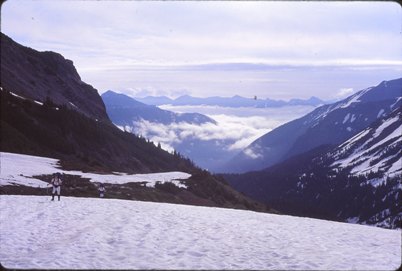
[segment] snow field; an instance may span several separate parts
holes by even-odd
[[[42,157],[19,154],[3,152],[0,152],[0,186],[7,185],[21,185],[44,188],[48,187],[48,183],[33,177],[36,176],[48,174],[52,174],[58,172],[65,174],[78,175],[84,178],[89,178],[91,182],[118,184],[122,184],[132,182],[145,182],[147,187],[154,187],[157,182],[171,182],[180,187],[187,187],[178,180],[187,179],[192,175],[182,172],[169,172],[142,174],[128,174],[124,173],[106,174],[85,173],[80,171],[73,171],[61,170],[59,167],[59,160],[51,158]]]
[[[19,196],[1,195],[0,200],[0,239],[0,262],[7,268],[21,268],[122,269],[204,269],[213,270],[232,269],[311,270],[394,270],[401,265],[401,232],[373,227],[305,218],[267,214],[238,210],[110,199],[62,197],[61,201],[51,202],[49,197],[35,196]]]

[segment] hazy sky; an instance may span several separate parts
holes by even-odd
[[[48,50],[55,51],[74,61],[75,65],[83,80],[97,88],[100,93],[110,89],[135,96],[156,95],[166,95],[173,98],[185,94],[203,97],[216,95],[225,96],[237,95],[276,99],[307,98],[314,95],[324,99],[338,98],[389,79],[402,77],[402,8],[395,2],[293,2],[192,1],[48,1],[12,0],[3,4],[1,11],[1,31],[20,43],[41,51]]]

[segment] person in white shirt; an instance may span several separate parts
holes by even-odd
[[[58,201],[60,201],[61,186],[62,184],[61,174],[59,173],[55,173],[51,181],[52,187],[53,187],[52,192],[52,201],[54,201],[54,197],[57,192],[58,197]]]
[[[103,184],[100,184],[100,186],[98,190],[99,190],[100,196],[102,199],[104,196],[105,192],[105,188]]]

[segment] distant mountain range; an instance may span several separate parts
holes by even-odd
[[[316,97],[312,97],[308,99],[292,99],[288,101],[267,99],[260,99],[257,97],[250,98],[242,97],[237,95],[232,97],[209,97],[205,98],[193,97],[188,95],[184,95],[175,99],[171,99],[165,96],[149,96],[142,98],[135,98],[136,100],[146,104],[159,106],[162,105],[172,105],[176,106],[191,105],[193,106],[198,105],[217,106],[226,107],[253,107],[258,108],[279,107],[293,105],[307,105],[316,106],[321,105],[327,103]]]
[[[117,93],[110,90],[101,95],[106,107],[107,112],[111,119],[116,125],[124,127],[127,126],[132,126],[133,122],[144,120],[151,122],[159,123],[167,125],[167,124],[184,122],[193,124],[216,123],[214,120],[204,115],[197,113],[185,113],[181,114],[172,112],[167,110],[163,110],[153,105],[149,105],[139,102],[132,98],[126,95]]]
[[[360,132],[377,119],[387,115],[393,110],[398,107],[400,103],[402,79],[385,81],[375,87],[371,87],[360,91],[349,97],[341,101],[331,104],[321,106],[303,117],[282,125],[256,140],[235,157],[229,162],[221,168],[221,172],[243,172],[263,169],[275,164],[324,144],[330,144],[334,145],[350,138]]]
[[[383,82],[377,86],[365,89],[338,103],[322,106],[304,117],[279,127],[253,143],[250,147],[255,159],[264,160],[264,155],[268,156],[274,154],[282,158],[265,159],[267,167],[261,170],[240,174],[228,174],[224,177],[238,190],[253,198],[264,202],[285,213],[373,225],[392,228],[400,227],[402,216],[402,187],[400,183],[402,176],[402,78]],[[245,164],[247,160],[237,161],[239,167]]]

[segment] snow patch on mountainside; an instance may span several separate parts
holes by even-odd
[[[30,99],[21,96],[13,92],[10,92],[11,96],[12,94],[13,96],[23,100],[28,100]],[[33,102],[37,104],[42,106],[44,103],[36,100],[32,100]],[[3,90],[1,87],[1,91]],[[59,109],[57,108],[56,108],[57,110]]]
[[[61,202],[51,202],[47,197],[35,196],[9,196],[1,195],[0,200],[0,216],[1,226],[0,261],[5,268],[32,269],[136,269],[239,270],[395,270],[401,265],[401,244],[400,231],[307,218],[278,215],[237,210],[109,199],[64,197]]]
[[[356,135],[352,137],[343,143],[338,147],[342,148],[348,148],[354,142],[359,140],[365,136],[370,132],[370,129],[366,129]]]
[[[361,98],[372,89],[375,87],[369,87],[358,92],[346,99],[342,101],[333,104],[327,105],[322,106],[316,113],[312,118],[311,123],[315,123],[312,126],[313,127],[317,125],[319,121],[324,119],[332,112],[339,109],[345,109],[351,106],[352,104],[361,102]],[[350,113],[344,116],[343,123],[344,124],[348,121],[350,117]],[[351,123],[355,121],[356,118],[353,114],[350,120]],[[381,112],[380,111],[377,118],[379,118],[385,111]]]
[[[366,93],[372,89],[373,89],[373,87],[369,87],[369,88],[364,89],[353,95],[343,103],[338,104],[333,110],[337,109],[338,108],[345,108],[349,107],[352,103],[355,103],[360,102],[360,98]]]
[[[348,121],[350,114],[350,113],[348,113],[345,117],[342,123],[344,124]]]
[[[382,133],[384,129],[391,125],[395,122],[400,121],[399,116],[396,116],[394,117],[386,120],[378,127],[373,135],[373,137],[377,137]]]
[[[385,111],[384,109],[381,109],[378,114],[377,117],[378,118],[382,117]]]
[[[350,107],[353,103],[357,103],[360,102],[360,98],[365,94],[372,89],[373,89],[373,87],[369,87],[356,93],[348,98],[340,102],[325,106],[322,106],[322,111],[317,114],[314,118],[313,120],[317,120],[324,119],[327,115],[336,110],[342,108],[346,108]],[[349,112],[345,117],[342,123],[346,123],[350,116]]]
[[[121,184],[133,182],[139,182],[144,183],[149,187],[154,187],[157,182],[163,183],[166,182],[171,182],[180,187],[187,187],[180,180],[188,179],[192,175],[182,172],[169,172],[142,174],[129,174],[116,172],[113,174],[100,174],[85,172],[60,169],[59,160],[51,158],[49,158],[11,153],[0,152],[1,169],[0,174],[0,186],[9,185],[20,185],[43,188],[47,187],[48,183],[44,182],[34,176],[53,174],[53,173],[58,172],[63,174],[78,175],[84,178],[89,178],[91,182],[107,183],[116,184]]]
[[[382,121],[377,128],[368,128],[341,144],[336,152],[332,154],[335,161],[333,162],[332,167],[343,168],[350,168],[351,174],[365,174],[371,171],[373,172],[384,171],[391,177],[402,173],[402,163],[400,158],[402,155],[402,150],[400,149],[395,153],[387,156],[387,152],[396,148],[400,148],[402,140],[402,123],[395,127],[395,123],[400,122],[400,114],[398,114]],[[396,128],[391,129],[391,125]],[[364,140],[367,136],[368,138]]]
[[[395,108],[394,107],[402,100],[402,97],[398,97],[395,103],[390,106],[390,108],[391,110]]]

